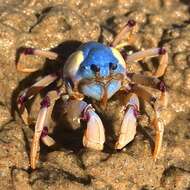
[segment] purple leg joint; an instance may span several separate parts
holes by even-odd
[[[48,135],[48,128],[49,127],[45,126],[42,131],[41,136],[41,138],[43,138]]]
[[[160,56],[161,55],[164,55],[166,53],[166,49],[164,48],[159,48],[158,52]]]
[[[82,112],[82,116],[81,119],[85,121],[88,121],[89,119],[89,115],[87,111],[86,113],[86,109]]]
[[[127,24],[127,26],[132,27],[134,27],[136,24],[137,23],[133,20],[129,20]]]
[[[166,90],[166,86],[164,82],[162,81],[160,81],[157,86],[157,87],[161,92],[165,92]]]
[[[27,97],[25,95],[21,95],[20,97],[19,95],[18,102],[18,103],[22,105],[27,101]]]
[[[88,111],[88,110],[93,108],[92,107],[90,104],[86,106],[82,112],[82,116],[81,119],[85,121],[88,121],[90,118]]]
[[[49,96],[46,96],[42,101],[40,104],[41,106],[41,108],[46,108],[50,106],[50,100]]]
[[[26,55],[33,55],[34,53],[34,49],[32,48],[28,48],[24,49],[24,52],[22,52]]]
[[[133,112],[135,117],[138,118],[140,116],[140,112],[138,110],[137,106],[133,105],[132,108],[133,106]]]

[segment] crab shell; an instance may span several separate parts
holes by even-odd
[[[99,101],[103,99],[108,99],[116,93],[120,89],[122,85],[122,81],[126,78],[126,64],[122,56],[118,50],[112,47],[109,47],[97,42],[89,42],[80,46],[77,51],[70,55],[64,66],[63,71],[63,77],[69,84],[69,86],[72,86],[74,90],[84,95],[92,98]],[[92,65],[98,68],[96,73],[92,68]],[[110,68],[110,65],[115,65],[114,69]]]

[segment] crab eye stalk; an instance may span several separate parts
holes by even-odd
[[[117,68],[117,64],[115,63],[109,63],[109,66],[111,70],[116,70]]]
[[[94,64],[93,63],[90,67],[91,70],[96,73],[100,71],[100,67]]]

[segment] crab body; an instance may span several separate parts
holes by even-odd
[[[159,78],[166,71],[168,56],[164,48],[153,48],[122,57],[122,49],[127,43],[120,43],[123,39],[132,34],[135,24],[134,20],[130,20],[127,24],[116,36],[110,46],[105,45],[97,42],[88,42],[83,44],[73,53],[69,57],[58,74],[49,74],[22,92],[17,101],[18,105],[18,109],[23,120],[28,125],[30,125],[31,119],[26,108],[26,101],[34,97],[40,90],[54,82],[62,81],[61,85],[57,83],[56,89],[49,91],[42,101],[40,110],[36,122],[30,157],[30,163],[32,168],[36,168],[36,163],[38,156],[40,138],[44,144],[51,146],[56,142],[48,135],[48,130],[49,122],[55,102],[60,98],[64,99],[66,103],[65,108],[73,117],[74,121],[83,120],[87,123],[83,138],[83,145],[86,147],[99,150],[102,150],[105,142],[105,134],[104,127],[100,118],[93,107],[85,101],[85,97],[89,97],[99,102],[99,105],[105,107],[108,100],[116,93],[122,90],[126,96],[122,109],[124,116],[119,131],[115,146],[115,149],[121,149],[127,145],[134,137],[136,133],[136,128],[139,110],[139,98],[140,98],[150,103],[154,111],[155,118],[152,122],[156,131],[155,140],[155,146],[152,158],[156,159],[161,148],[163,132],[164,128],[162,120],[160,117],[160,110],[167,104],[167,94],[165,85]],[[161,56],[160,64],[155,72],[147,74],[137,73],[129,73],[127,69],[127,63],[130,62],[134,63],[147,57],[154,57]],[[50,59],[56,59],[60,56],[55,52],[39,50],[39,49],[26,48],[21,54],[22,57],[28,54],[43,56]],[[160,97],[156,98],[142,86],[152,88],[160,91]],[[16,65],[18,70],[25,72],[31,72],[36,71],[31,69],[22,69],[19,61]]]

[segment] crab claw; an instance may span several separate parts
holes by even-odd
[[[84,134],[83,139],[83,145],[86,147],[97,150],[102,150],[105,140],[105,134],[103,125],[101,120],[97,114],[95,112],[93,108],[89,105],[85,108],[83,117],[85,118],[83,119],[87,121],[87,127]]]
[[[124,118],[122,122],[122,124],[120,130],[118,139],[115,145],[115,149],[121,149],[126,145],[133,140],[136,133],[136,125],[138,113],[139,107],[139,101],[136,95],[133,94],[130,98],[128,103],[126,107],[127,107],[126,111],[125,112]]]

